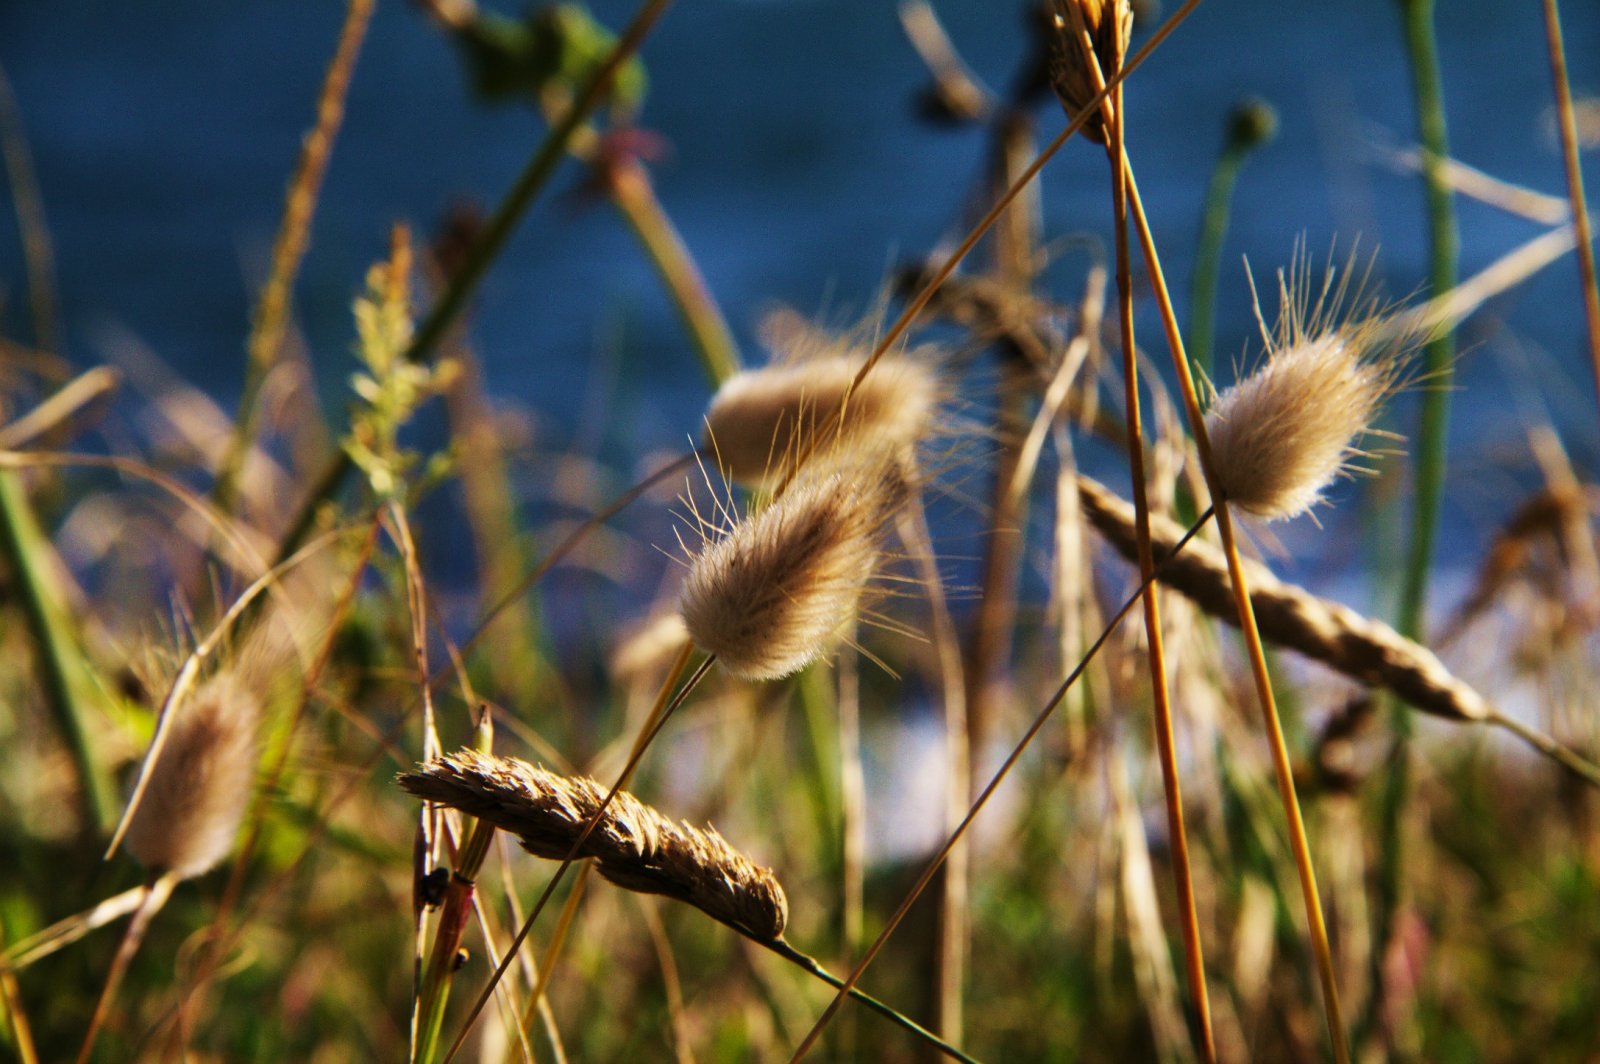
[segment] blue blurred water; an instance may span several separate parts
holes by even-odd
[[[83,364],[100,358],[106,325],[129,329],[184,375],[231,404],[240,383],[251,293],[342,14],[340,3],[62,0],[54,3],[7,1],[0,5],[0,58],[23,111],[55,248],[68,354]],[[841,321],[871,305],[887,266],[953,232],[980,164],[981,133],[935,129],[917,121],[910,103],[925,77],[886,0],[685,0],[672,8],[642,51],[653,80],[642,123],[671,140],[672,154],[655,170],[659,191],[751,358],[759,314],[777,301]],[[1409,140],[1413,124],[1393,0],[1310,5],[1209,0],[1130,83],[1131,149],[1176,289],[1186,290],[1200,198],[1228,108],[1245,93],[1267,97],[1281,113],[1281,136],[1244,169],[1226,258],[1217,349],[1226,362],[1255,334],[1240,256],[1265,272],[1286,262],[1297,236],[1319,251],[1335,240],[1380,247],[1388,291],[1404,296],[1424,278],[1421,199],[1415,180],[1368,164],[1358,147],[1369,126]],[[694,429],[706,387],[676,320],[628,234],[608,209],[570,194],[580,175],[568,170],[529,217],[484,285],[472,329],[493,391],[532,403],[555,442],[576,433],[596,365],[619,365],[607,431],[629,447],[670,446]],[[493,202],[521,168],[541,129],[520,109],[485,110],[469,98],[455,53],[410,5],[381,4],[363,52],[296,297],[299,318],[330,395],[351,369],[349,303],[397,217],[428,230],[454,199]],[[1573,265],[1568,258],[1501,300],[1463,334],[1447,549],[1465,549],[1512,503],[1527,404],[1550,408],[1582,463],[1593,466],[1598,438]],[[1562,195],[1560,160],[1545,126],[1550,90],[1538,5],[1456,0],[1439,9],[1454,154],[1504,179]],[[937,7],[960,51],[988,85],[1008,85],[1026,40],[1020,3],[942,1]],[[1047,168],[1042,192],[1050,231],[1107,234],[1103,156],[1078,143]],[[1462,203],[1462,273],[1471,274],[1538,230],[1482,205]],[[1564,5],[1569,59],[1577,89],[1600,92],[1600,3],[1571,0]],[[0,219],[0,284],[11,334],[23,328],[22,270],[14,222]],[[1050,276],[1063,299],[1073,294],[1083,260],[1069,257]],[[596,14],[619,26],[633,5],[601,0]],[[1037,112],[1047,134],[1062,121],[1053,102]]]

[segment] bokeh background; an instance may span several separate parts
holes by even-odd
[[[52,240],[67,353],[81,365],[104,359],[132,338],[231,409],[242,380],[249,305],[264,268],[289,174],[341,19],[340,5],[302,2],[13,3],[0,4],[0,55],[29,138]],[[920,120],[915,100],[929,82],[889,3],[844,0],[697,0],[674,7],[642,50],[651,84],[639,121],[669,145],[654,171],[658,190],[752,361],[761,314],[780,303],[840,325],[873,308],[889,268],[955,234],[970,216],[984,133]],[[1382,146],[1407,146],[1415,130],[1395,8],[1385,0],[1314,6],[1219,0],[1204,4],[1129,84],[1133,154],[1183,314],[1202,196],[1229,109],[1247,94],[1267,99],[1280,115],[1280,135],[1244,167],[1224,259],[1216,348],[1224,368],[1256,337],[1243,262],[1270,276],[1301,238],[1317,256],[1334,246],[1378,251],[1377,274],[1390,297],[1419,292],[1425,275],[1420,184],[1386,160]],[[582,189],[583,173],[572,165],[525,222],[483,286],[471,327],[492,393],[528,406],[546,445],[576,441],[626,456],[677,445],[695,428],[707,386],[670,305],[617,214]],[[328,403],[339,403],[352,365],[350,302],[397,218],[431,232],[455,203],[493,204],[519,171],[543,128],[531,109],[475,101],[456,51],[415,6],[381,4],[362,54],[296,295],[296,312]],[[1466,556],[1533,478],[1522,436],[1531,417],[1553,417],[1580,466],[1593,467],[1597,440],[1573,263],[1569,257],[1490,305],[1463,330],[1443,562]],[[1454,0],[1438,19],[1453,155],[1504,180],[1563,196],[1542,27],[1536,6]],[[1003,92],[1028,56],[1027,3],[943,0],[935,8],[978,79]],[[1080,142],[1048,167],[1041,189],[1049,235],[1108,237],[1102,157]],[[1461,271],[1467,277],[1539,231],[1535,224],[1463,199]],[[1600,92],[1600,4],[1568,3],[1563,13],[1573,81],[1580,98]],[[22,261],[13,217],[0,216],[0,286],[9,335],[26,336]],[[1061,299],[1075,294],[1087,259],[1082,249],[1063,251],[1050,274]],[[598,0],[595,15],[618,27],[632,5]],[[1035,108],[1045,136],[1063,121],[1053,100]],[[1402,399],[1391,424],[1406,433],[1412,413]]]

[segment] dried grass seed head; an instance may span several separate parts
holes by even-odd
[[[1215,397],[1205,417],[1217,486],[1228,503],[1270,521],[1292,518],[1314,507],[1335,477],[1351,471],[1362,437],[1371,432],[1380,404],[1400,385],[1412,343],[1395,331],[1375,307],[1356,296],[1357,316],[1343,324],[1337,321],[1345,304],[1351,273],[1328,269],[1316,297],[1312,300],[1303,258],[1298,256],[1286,282],[1280,275],[1280,316],[1260,367]]]
[[[1049,35],[1048,71],[1051,83],[1069,117],[1074,119],[1098,93],[1093,73],[1089,68],[1075,29],[1074,10],[1089,33],[1103,80],[1109,81],[1126,53],[1133,23],[1133,9],[1128,0],[1053,0],[1053,33]],[[1100,105],[1082,126],[1082,134],[1095,143],[1106,144],[1106,132]]]
[[[847,465],[808,465],[776,500],[734,524],[721,538],[708,542],[692,561],[679,604],[685,624],[696,645],[717,657],[727,672],[744,679],[767,680],[790,676],[821,656],[848,627],[877,566],[884,524],[911,491],[904,466],[880,447],[863,446],[869,460]]]
[[[673,820],[624,791],[618,791],[577,855],[594,859],[603,877],[624,889],[673,897],[754,938],[770,942],[781,937],[787,921],[787,898],[773,873],[730,846],[714,829],[702,829]],[[465,749],[435,760],[399,777],[401,787],[415,796],[460,810],[514,834],[529,853],[550,860],[564,860],[604,801],[607,789],[590,778],[562,776],[513,758],[500,758]]]
[[[198,876],[216,865],[229,851],[251,796],[256,755],[259,705],[255,694],[233,674],[225,671],[209,679],[187,702],[178,704],[168,739],[150,773],[147,789],[127,828],[125,848],[148,868],[169,871],[183,878]]]
[[[790,465],[810,452],[847,454],[866,438],[909,454],[932,429],[941,397],[938,373],[928,361],[904,355],[886,354],[857,385],[856,379],[865,361],[864,353],[842,348],[776,362],[763,368],[743,371],[722,384],[706,413],[706,446],[726,476],[737,482],[768,487]]]

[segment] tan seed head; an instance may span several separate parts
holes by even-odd
[[[1349,273],[1339,280],[1330,268],[1315,302],[1309,301],[1304,259],[1298,259],[1287,280],[1280,279],[1281,310],[1276,333],[1259,368],[1214,398],[1205,420],[1219,490],[1229,504],[1269,520],[1289,519],[1312,508],[1335,477],[1349,470],[1362,436],[1370,432],[1381,404],[1400,382],[1411,347],[1407,336],[1374,313],[1338,324]]]
[[[186,702],[178,705],[167,741],[150,772],[147,789],[128,826],[125,841],[126,849],[144,865],[188,878],[204,873],[228,853],[252,793],[259,708],[255,695],[232,674],[224,672],[210,679]]]
[[[706,442],[711,454],[729,480],[768,487],[789,465],[809,453],[849,453],[866,439],[909,453],[931,430],[940,397],[937,375],[928,363],[897,355],[885,355],[852,392],[851,388],[864,362],[856,353],[834,352],[744,371],[727,380],[713,398],[706,415]]]
[[[898,464],[880,453],[874,462],[806,470],[764,509],[738,522],[721,538],[706,545],[693,561],[679,602],[684,622],[696,645],[717,657],[727,671],[743,679],[771,680],[795,673],[822,655],[856,616],[858,604],[876,567],[883,524],[905,498],[908,488]]]

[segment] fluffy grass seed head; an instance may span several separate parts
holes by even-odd
[[[928,361],[904,355],[885,355],[851,392],[851,388],[864,362],[863,352],[836,349],[740,372],[723,384],[711,401],[705,417],[707,448],[728,479],[754,486],[770,486],[779,474],[806,452],[848,453],[868,436],[877,444],[908,453],[932,430],[941,397],[938,373]],[[828,434],[812,444],[818,431]]]
[[[196,877],[216,865],[229,851],[251,796],[256,755],[259,708],[255,694],[233,674],[225,671],[211,678],[185,702],[178,705],[167,741],[150,772],[148,787],[127,828],[125,848],[148,868],[171,872],[182,878]]]
[[[601,876],[624,889],[673,897],[758,940],[774,941],[782,937],[788,914],[786,895],[774,874],[729,845],[714,828],[702,829],[673,820],[625,791],[618,791],[576,856],[594,859]],[[562,776],[513,758],[500,758],[464,748],[399,776],[399,785],[412,795],[454,808],[516,835],[526,851],[544,859],[564,860],[605,799],[608,790],[590,778]]]
[[[1076,9],[1093,42],[1094,50],[1103,78],[1109,80],[1127,49],[1133,22],[1133,9],[1129,0],[1053,0],[1053,32],[1049,36],[1048,71],[1051,83],[1070,118],[1075,118],[1098,93],[1076,34],[1072,9]],[[1105,122],[1097,104],[1096,111],[1082,126],[1082,134],[1095,143],[1106,144]]]
[[[709,541],[692,561],[679,603],[688,633],[700,648],[717,656],[726,671],[742,679],[771,680],[795,673],[822,655],[851,623],[878,562],[881,537],[885,522],[909,492],[903,465],[879,448],[864,444],[860,450],[874,458],[857,464],[808,464],[780,496],[757,512],[738,521],[719,538]]]
[[[1280,274],[1280,314],[1275,336],[1268,336],[1267,352],[1259,368],[1216,396],[1205,418],[1218,487],[1228,503],[1267,520],[1287,520],[1312,508],[1335,477],[1351,470],[1361,437],[1370,432],[1380,405],[1399,385],[1410,346],[1369,303],[1344,324],[1337,321],[1346,298],[1351,271],[1326,270],[1316,299],[1311,299],[1304,259],[1298,257],[1286,282]]]

